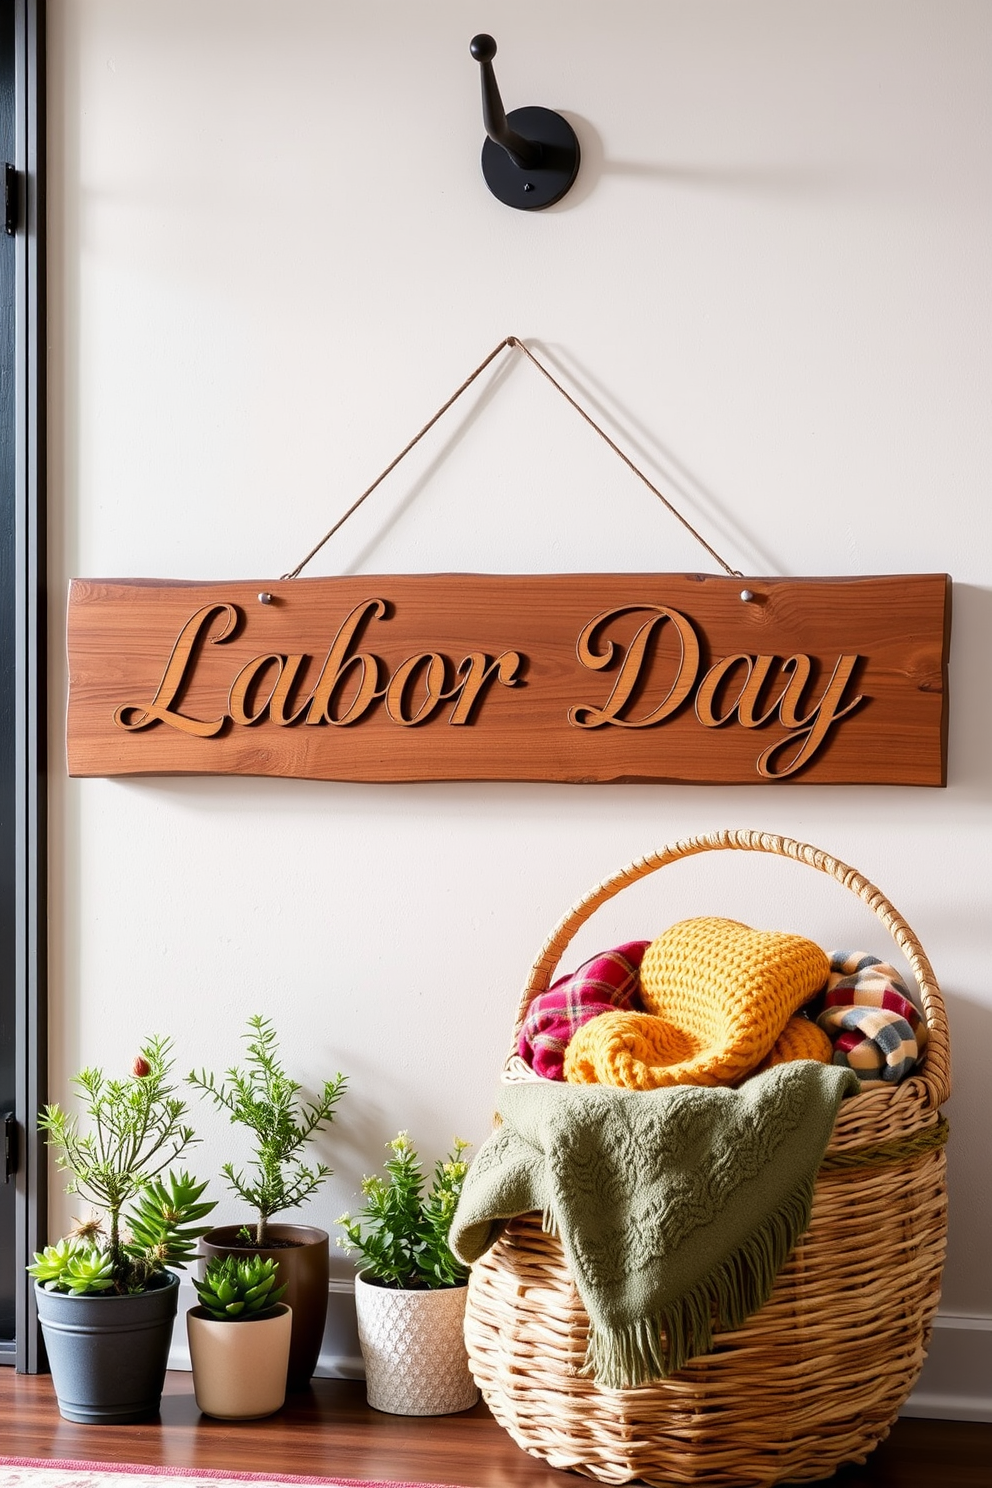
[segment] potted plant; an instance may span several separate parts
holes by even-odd
[[[277,1286],[279,1262],[256,1254],[244,1259],[215,1256],[208,1262],[203,1279],[193,1281],[200,1303],[187,1312],[186,1319],[196,1402],[202,1413],[223,1419],[250,1419],[269,1415],[281,1408],[285,1400],[292,1320],[290,1308],[280,1301],[287,1287]]]
[[[248,1021],[245,1068],[231,1067],[222,1082],[206,1071],[191,1072],[187,1080],[229,1115],[230,1121],[249,1130],[254,1144],[254,1156],[249,1173],[229,1162],[221,1168],[229,1186],[253,1211],[253,1222],[216,1227],[205,1234],[201,1248],[206,1256],[234,1256],[242,1260],[253,1254],[278,1260],[293,1321],[288,1377],[289,1390],[306,1388],[317,1364],[326,1318],[329,1278],[328,1233],[322,1229],[296,1224],[271,1222],[273,1216],[305,1203],[332,1172],[324,1163],[306,1164],[300,1156],[309,1142],[333,1120],[334,1109],[346,1086],[346,1077],[340,1073],[325,1082],[320,1095],[311,1102],[300,1100],[300,1084],[289,1077],[281,1064],[275,1031],[269,1019],[254,1014]]]
[[[184,1269],[206,1227],[197,1224],[215,1205],[201,1199],[205,1186],[185,1172],[166,1171],[197,1138],[185,1123],[186,1107],[170,1082],[172,1063],[170,1040],[156,1036],[143,1043],[128,1078],[109,1080],[99,1068],[86,1068],[73,1078],[91,1125],[81,1134],[77,1119],[57,1104],[47,1105],[38,1122],[61,1170],[71,1175],[66,1189],[102,1211],[77,1224],[73,1233],[36,1255],[30,1271],[60,1412],[69,1421],[115,1425],[145,1419],[159,1409],[178,1297],[179,1278],[173,1268]]]
[[[345,1231],[337,1243],[349,1253],[357,1253],[361,1263],[355,1284],[359,1338],[365,1363],[367,1399],[372,1408],[398,1415],[438,1415],[466,1410],[475,1404],[479,1394],[469,1370],[464,1340],[464,1318],[468,1268],[455,1257],[448,1244],[448,1234],[468,1166],[463,1156],[468,1144],[456,1138],[449,1156],[436,1163],[428,1191],[420,1159],[405,1130],[387,1144],[392,1155],[384,1164],[389,1180],[367,1176],[361,1185],[365,1203],[355,1216],[345,1214],[338,1222]]]

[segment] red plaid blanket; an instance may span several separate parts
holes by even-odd
[[[518,1053],[542,1078],[563,1080],[562,1065],[567,1044],[579,1027],[600,1013],[621,1009],[640,1009],[639,986],[639,969],[648,941],[634,941],[598,954],[581,965],[577,971],[559,978],[546,992],[538,995],[530,1005],[518,1042]]]

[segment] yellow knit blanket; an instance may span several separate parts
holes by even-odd
[[[811,940],[784,932],[757,931],[737,921],[708,917],[678,922],[649,945],[640,968],[641,997],[647,1013],[609,1012],[588,1021],[569,1042],[564,1065],[565,1080],[575,1084],[603,1084],[642,1090],[678,1085],[730,1085],[761,1067],[800,1057],[830,1061],[829,1043],[817,1028],[791,1016],[825,984],[830,970],[827,954]]]

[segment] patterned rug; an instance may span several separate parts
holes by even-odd
[[[127,1477],[126,1488],[237,1488],[247,1482],[257,1488],[283,1488],[287,1485],[321,1485],[325,1488],[436,1488],[436,1485],[393,1482],[387,1483],[336,1477],[294,1476],[179,1467],[167,1467],[74,1460],[52,1460],[0,1457],[0,1488],[99,1488],[117,1475]]]

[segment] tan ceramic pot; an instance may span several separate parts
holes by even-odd
[[[477,1403],[479,1392],[470,1373],[464,1339],[464,1319],[467,1290],[465,1286],[432,1290],[394,1290],[368,1283],[360,1274],[356,1279],[356,1307],[359,1337],[366,1369],[366,1390],[369,1406],[384,1412],[413,1416],[438,1415],[465,1411]]]
[[[281,1303],[263,1316],[241,1321],[218,1321],[200,1305],[187,1312],[187,1329],[197,1407],[206,1415],[223,1419],[250,1419],[270,1415],[284,1405],[291,1336],[292,1315],[289,1307]]]
[[[274,1222],[267,1228],[272,1241],[287,1241],[291,1244],[258,1249],[239,1243],[240,1225],[216,1227],[201,1238],[199,1247],[204,1260],[201,1264],[201,1277],[207,1260],[214,1256],[232,1256],[242,1261],[257,1256],[278,1260],[280,1268],[277,1283],[288,1287],[281,1300],[292,1309],[293,1325],[287,1388],[291,1391],[306,1389],[317,1364],[323,1337],[328,1304],[329,1252],[327,1232],[316,1227]]]

